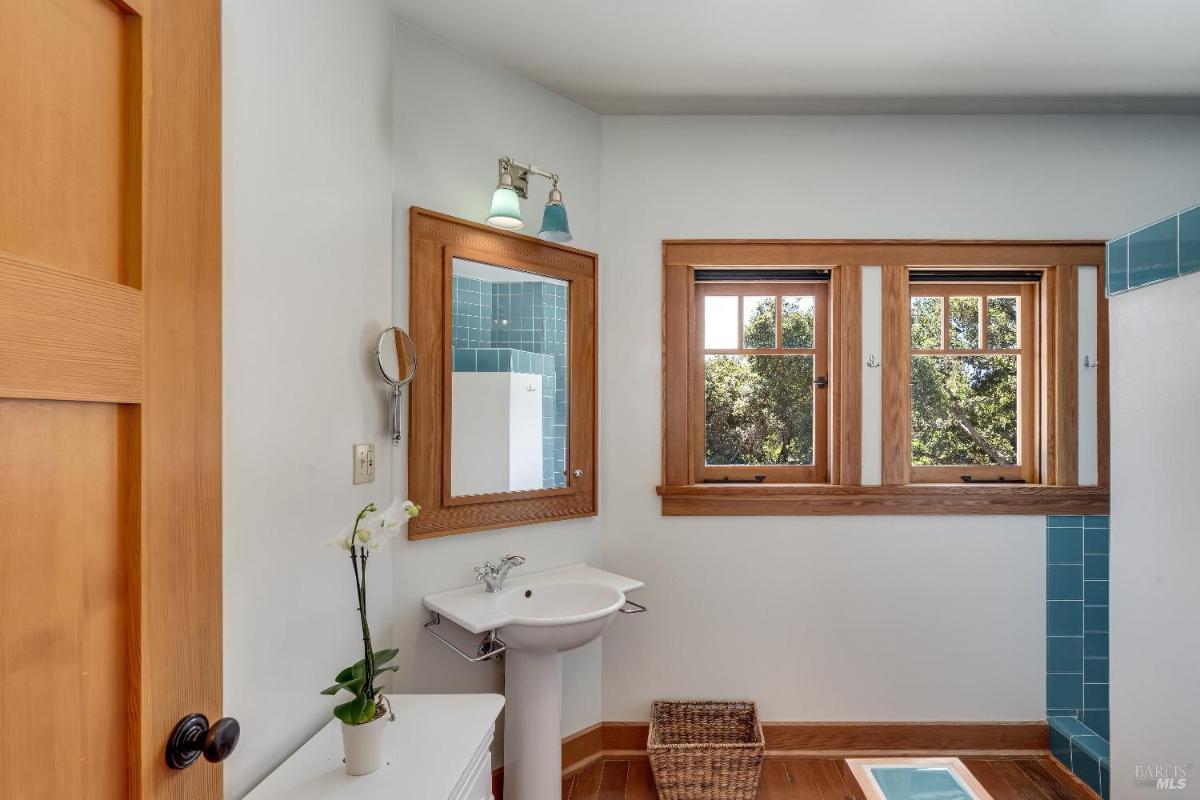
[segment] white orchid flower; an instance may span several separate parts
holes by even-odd
[[[358,547],[374,551],[379,549],[390,540],[399,534],[402,524],[419,514],[420,507],[408,500],[401,500],[396,498],[390,506],[381,513],[362,518],[355,528],[348,528],[328,542],[328,546],[348,550]]]

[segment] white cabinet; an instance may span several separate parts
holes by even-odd
[[[368,776],[353,777],[344,773],[340,721],[331,721],[247,795],[247,800],[430,800],[491,800],[491,753],[495,721],[505,701],[502,696],[490,694],[455,695],[387,695],[396,716],[385,734],[386,765]]]

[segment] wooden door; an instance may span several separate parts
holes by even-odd
[[[164,760],[165,743],[177,720],[193,711],[217,718],[221,712],[220,408],[219,0],[0,0],[0,430],[0,798],[219,798],[221,769],[202,761],[188,770],[170,770]]]

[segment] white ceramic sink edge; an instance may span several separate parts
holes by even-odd
[[[623,594],[644,587],[643,582],[582,564],[522,574],[510,573],[501,592],[487,593],[483,585],[479,584],[426,596],[423,601],[426,608],[443,616],[472,633],[481,633],[516,623],[534,625],[557,625],[600,617],[614,612],[623,603]],[[529,589],[548,584],[565,584],[569,583],[598,585],[613,589],[622,596],[615,606],[571,617],[564,617],[551,621],[526,618],[505,606],[509,604],[501,601],[513,591]]]

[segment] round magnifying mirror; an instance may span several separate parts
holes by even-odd
[[[417,364],[416,348],[410,336],[400,327],[390,327],[381,334],[377,347],[377,359],[379,368],[385,380],[394,387],[403,387],[413,379]]]

